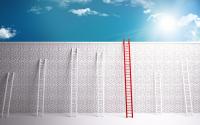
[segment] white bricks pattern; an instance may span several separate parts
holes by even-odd
[[[105,113],[112,113],[125,112],[124,78],[123,67],[123,53],[122,42],[94,43],[83,43],[80,42],[76,43],[0,43],[0,107],[4,106],[3,105],[4,94],[7,72],[15,72],[15,76],[13,86],[12,97],[10,101],[10,113],[35,113],[37,108],[37,92],[38,59],[48,59],[48,64],[46,70],[45,80],[44,113],[70,113],[70,68],[71,48],[78,48],[78,84],[77,113],[96,113],[98,107],[96,99],[97,95],[96,82],[96,54],[98,50],[103,50],[104,60],[104,109]],[[156,101],[155,90],[154,71],[159,71],[160,74],[157,80],[161,80],[161,89],[162,101],[162,112],[166,113],[170,112],[177,113],[185,112],[186,108],[185,105],[183,81],[181,67],[181,62],[183,58],[188,60],[188,69],[190,80],[191,98],[192,110],[195,114],[200,112],[200,44],[190,43],[131,43],[132,60],[132,64],[134,107],[134,112],[138,113],[141,112],[156,112]],[[160,102],[157,102],[157,106],[160,106]],[[5,107],[8,106],[6,102]]]

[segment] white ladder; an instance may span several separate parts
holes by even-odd
[[[2,109],[1,117],[3,118],[4,116],[4,112],[8,113],[6,115],[6,117],[9,117],[10,111],[10,107],[12,96],[13,86],[15,73],[13,71],[12,73],[8,72],[6,78],[6,82],[5,86],[4,95]],[[8,104],[7,105],[7,109],[6,109],[5,105],[6,107],[6,101]],[[7,97],[8,95],[8,99],[7,101]],[[10,86],[9,88],[7,87]]]
[[[71,90],[70,92],[71,96],[70,97],[70,116],[76,116],[77,112],[77,109],[78,105],[77,107],[78,103],[77,105],[78,93],[78,49],[76,48],[77,49],[72,48],[71,53],[70,69],[70,76],[71,74],[70,81]]]
[[[155,112],[158,113],[162,113],[162,94],[161,87],[162,89],[161,84],[161,77],[160,72],[154,72],[154,90],[155,94],[154,92],[155,96]]]
[[[190,80],[189,75],[188,64],[188,60],[184,61],[182,61],[182,68],[181,66],[182,71],[183,87],[184,91],[184,95],[185,109],[186,107],[185,112],[188,113],[192,114],[193,113],[193,109],[192,100],[191,93]]]
[[[45,81],[46,73],[47,59],[41,59],[39,60],[38,71],[38,89],[37,93],[38,91],[37,96],[37,109],[36,114],[37,116],[45,114],[44,113],[44,103],[45,99],[44,101],[45,95]]]
[[[97,116],[103,116],[104,110],[104,66],[103,64],[104,56],[103,52],[99,52],[99,50],[96,54],[96,89],[97,95],[96,97],[97,101],[96,99],[97,103]]]

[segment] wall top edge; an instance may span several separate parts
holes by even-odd
[[[118,44],[123,42],[121,41],[113,41],[105,42],[107,41],[97,42],[93,41],[95,42],[79,42],[81,41],[75,42],[58,42],[60,41],[56,42],[57,41],[53,42],[42,42],[44,41],[40,42],[25,41],[23,42],[0,42],[0,44],[6,44],[4,43],[9,44],[16,44],[20,43],[21,44],[25,43],[28,44],[26,43],[30,44],[28,43],[33,44],[33,43],[36,44],[56,44],[60,43],[65,44],[69,44],[67,43],[73,44],[77,43],[79,44],[83,44],[87,43],[88,44],[99,44],[104,43],[105,45],[105,43],[109,44],[113,43],[111,44],[115,43]],[[164,42],[152,42],[154,41],[150,42],[141,42],[133,41],[130,43],[139,44],[200,44],[200,41],[182,41],[176,42],[177,41],[172,42],[174,41]]]

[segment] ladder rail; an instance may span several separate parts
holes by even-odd
[[[126,119],[128,116],[127,116],[127,95],[126,94],[127,92],[126,92],[126,66],[125,66],[125,52],[124,52],[124,79],[125,79],[125,103],[126,103]],[[125,49],[125,40],[123,40],[123,49]],[[125,50],[124,51],[125,51]]]
[[[71,73],[70,84],[71,82],[70,97],[71,97],[70,102],[70,116],[76,116],[77,110],[78,106],[77,108],[78,91],[78,73],[77,75],[78,71],[78,49],[76,48],[77,49],[72,48],[71,51],[71,59],[70,63],[71,67],[70,66]]]
[[[39,97],[40,83],[40,66],[41,60],[40,58],[38,65],[38,79],[37,84],[38,82],[37,95],[37,101],[36,112],[36,116],[40,115],[39,114]]]
[[[71,50],[71,55],[70,66],[71,64],[70,68],[71,72],[70,73],[70,115],[72,115],[72,101],[73,103],[72,98],[72,65],[73,61],[72,63],[73,57],[73,47]]]
[[[44,59],[44,65],[43,78],[44,76],[43,81],[43,93],[41,94],[43,94],[42,107],[42,112],[44,115],[45,110],[44,112],[45,102],[45,87],[46,83],[45,85],[46,79],[45,75],[46,76],[47,60],[48,59]]]
[[[10,106],[12,97],[13,87],[13,86],[15,74],[14,72],[12,73],[11,82],[10,91],[8,104],[7,113],[7,117],[9,117],[10,111]]]
[[[96,74],[97,90],[97,116],[103,116],[104,110],[104,76],[103,72],[104,72],[103,66],[103,62],[104,58],[103,60],[104,55],[103,52],[99,52],[98,50],[97,54],[96,69]]]
[[[131,60],[131,52],[130,43],[130,39],[128,39],[129,49],[129,54],[130,66],[129,64],[130,70],[130,85],[131,89],[130,87],[131,91],[131,104],[132,116],[133,118],[133,103],[132,90],[132,72],[131,63],[132,65]]]
[[[7,91],[9,79],[10,73],[8,71],[6,78],[6,83],[4,92],[4,96],[3,101],[2,110],[1,117],[5,116],[4,115],[4,112],[6,100]]]

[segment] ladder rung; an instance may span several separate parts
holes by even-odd
[[[132,105],[128,105],[127,107],[127,111],[130,110],[132,110]]]
[[[127,103],[126,104],[129,108],[129,105],[131,109],[132,103]],[[128,111],[128,108],[127,109]]]

